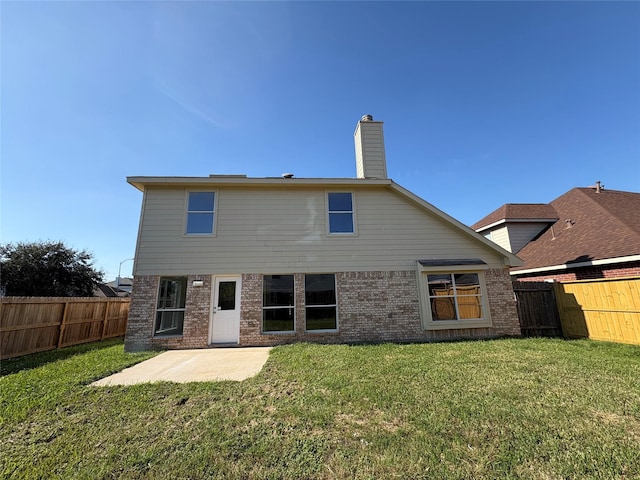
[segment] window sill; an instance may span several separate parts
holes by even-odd
[[[295,335],[296,332],[294,331],[261,331],[261,335]]]
[[[305,330],[305,334],[311,334],[309,335],[318,334],[339,334],[339,330],[337,329],[325,329],[321,330],[319,329],[317,330]]]
[[[184,334],[180,334],[162,335],[158,335],[154,334],[153,339],[164,339],[179,338],[183,338],[184,336]]]
[[[467,320],[459,321],[455,320],[451,321],[433,321],[427,322],[424,328],[426,330],[447,330],[458,329],[481,328],[487,328],[492,326],[492,322],[489,320],[484,319],[480,320]]]

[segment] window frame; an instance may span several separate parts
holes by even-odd
[[[155,313],[153,327],[153,337],[156,338],[182,337],[184,334],[184,326],[187,298],[188,276],[161,276],[159,279],[157,292]],[[183,306],[179,307],[170,307],[172,308],[161,307],[161,303],[163,300],[162,294],[163,286],[163,282],[176,281],[179,280],[182,284],[184,294],[179,296],[183,301]],[[180,333],[168,333],[170,334],[159,333],[159,324],[160,314],[165,312],[182,312],[182,317]]]
[[[217,189],[190,189],[185,191],[184,215],[183,234],[184,237],[215,237],[217,230],[217,214],[219,199],[219,193]],[[189,213],[198,213],[202,214],[207,213],[212,215],[212,229],[211,233],[188,233],[189,221]],[[191,193],[213,193],[213,210],[199,210],[189,211],[189,201]]]
[[[485,271],[489,267],[485,265],[457,265],[435,266],[424,266],[418,262],[418,282],[419,294],[422,317],[423,328],[427,330],[457,329],[474,328],[484,328],[492,326],[491,316],[488,303],[488,292],[485,280]],[[480,289],[481,310],[483,314],[482,318],[474,319],[434,320],[431,307],[431,298],[429,294],[428,275],[432,275],[436,274],[440,275],[445,274],[455,275],[466,273],[470,273],[478,275],[478,282]],[[454,296],[449,298],[454,298],[457,305],[457,299],[458,295],[454,291]],[[460,309],[456,307],[456,315]]]
[[[335,273],[306,273],[304,275],[305,313],[305,332],[310,334],[319,333],[337,332],[339,329],[339,315],[338,302],[337,281]],[[329,275],[333,276],[333,288],[335,300],[335,304],[309,305],[307,302],[307,277],[316,275]],[[307,329],[307,310],[310,308],[327,308],[332,306],[335,310],[335,328],[325,329]]]
[[[261,334],[266,335],[270,335],[295,334],[296,328],[296,280],[294,274],[262,274],[262,296],[261,319]],[[286,276],[292,278],[292,305],[284,306],[279,305],[277,306],[265,306],[265,278],[275,276]],[[283,310],[288,309],[292,310],[293,323],[292,330],[265,330],[265,310],[277,310],[279,309]]]
[[[326,231],[328,236],[357,236],[358,232],[357,228],[356,213],[356,196],[354,191],[350,190],[329,190],[325,192]],[[348,212],[351,216],[352,224],[352,232],[331,232],[331,223],[330,219],[332,214],[347,214]],[[331,211],[329,207],[329,196],[332,194],[347,194],[351,195],[351,211]]]

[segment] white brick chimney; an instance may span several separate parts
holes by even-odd
[[[354,135],[357,174],[357,178],[374,178],[383,179],[387,178],[386,160],[383,131],[383,122],[379,121],[374,121],[372,115],[364,115],[358,123]]]

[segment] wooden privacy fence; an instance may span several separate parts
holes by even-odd
[[[121,336],[125,334],[130,302],[130,298],[111,298],[19,297],[0,297],[0,358],[4,359],[42,351],[48,350]]]
[[[589,280],[559,283],[554,283],[555,292],[560,313],[564,335],[571,338],[586,338],[623,343],[640,344],[640,278],[627,278],[617,279],[607,279]]]
[[[516,295],[518,313],[522,335],[526,337],[562,337],[563,333],[555,296],[553,284],[544,282],[523,282],[513,281],[513,288]]]

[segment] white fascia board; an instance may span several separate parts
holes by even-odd
[[[640,255],[630,255],[632,256],[610,258],[576,263],[564,264],[520,270],[510,271],[511,276],[533,273],[540,273],[559,270],[566,270],[576,268],[594,266],[607,265],[631,262],[636,261],[640,261]]]
[[[374,186],[389,186],[392,182],[388,179],[325,178],[283,178],[279,177],[269,178],[248,178],[242,176],[231,175],[227,176],[197,177],[127,177],[127,182],[143,192],[146,186],[176,186],[180,187],[189,186],[258,186],[295,187],[318,186],[347,186],[351,187]]]
[[[419,206],[429,211],[436,216],[458,228],[458,230],[477,242],[482,244],[503,257],[504,265],[514,267],[523,265],[524,263],[520,258],[493,242],[487,239],[469,227],[437,208],[398,184],[391,182],[390,188]]]
[[[476,230],[475,231],[479,233],[483,231],[487,230],[500,225],[506,223],[506,219],[502,219],[498,221],[487,225],[480,228]]]
[[[482,227],[477,229],[476,232],[480,233],[491,228],[499,226],[503,224],[514,223],[554,223],[560,219],[556,218],[509,218],[507,219],[502,219],[498,221],[488,225]]]

